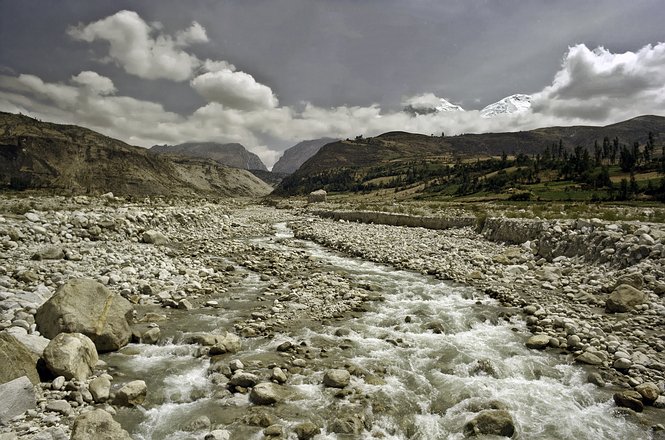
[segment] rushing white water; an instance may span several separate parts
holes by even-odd
[[[649,439],[645,429],[613,414],[610,393],[586,382],[586,371],[580,366],[563,362],[563,358],[525,348],[526,328],[523,322],[515,318],[508,322],[495,319],[499,308],[494,301],[468,287],[456,286],[417,273],[394,270],[384,266],[334,254],[312,243],[297,241],[297,246],[336,270],[350,274],[355,280],[379,287],[385,299],[357,318],[318,330],[303,329],[297,334],[280,335],[272,340],[252,339],[237,357],[242,358],[258,351],[271,351],[283,340],[305,341],[309,347],[327,346],[326,359],[312,361],[313,371],[292,375],[289,381],[298,392],[292,401],[277,406],[274,413],[285,415],[281,422],[286,427],[311,417],[323,425],[323,431],[316,439],[358,438],[412,439],[462,439],[465,424],[482,408],[498,407],[507,409],[512,414],[518,439]],[[122,410],[120,416],[137,439],[193,438],[183,427],[200,414],[208,416],[214,425],[230,423],[234,414],[251,406],[245,396],[215,397],[216,387],[207,376],[208,361],[195,356],[196,347],[170,344],[163,346],[138,346],[139,356],[111,355],[110,362],[129,379],[145,378],[151,395],[144,411]],[[350,365],[370,375],[352,375],[351,388],[359,389],[367,398],[364,402],[342,399],[321,385],[323,369]],[[340,437],[332,431],[333,421],[345,413],[364,413],[368,422],[360,437]],[[280,250],[296,242],[284,224],[277,226],[276,240],[260,239],[260,244]],[[203,326],[211,328],[228,322],[228,317],[214,318],[208,310]],[[198,317],[184,314],[178,328],[182,330],[186,323]],[[238,434],[236,438],[262,438],[259,430],[251,434]],[[260,288],[258,280],[252,279],[251,290]],[[341,326],[350,332],[336,332]],[[436,334],[431,328],[443,329]]]

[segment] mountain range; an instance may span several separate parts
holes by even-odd
[[[144,148],[133,146],[82,127],[44,122],[22,115],[0,112],[0,187],[15,189],[42,189],[64,194],[98,194],[112,192],[117,195],[149,195],[180,196],[203,195],[215,197],[261,196],[271,192],[271,187],[247,171],[226,166],[212,160],[183,157],[158,155]]]

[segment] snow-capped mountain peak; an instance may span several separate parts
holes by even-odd
[[[481,117],[485,118],[489,118],[501,115],[519,113],[527,112],[531,107],[531,102],[532,98],[531,95],[521,94],[514,94],[498,101],[483,108],[480,112]]]
[[[416,115],[423,114],[457,111],[465,111],[461,106],[451,103],[444,98],[440,98],[431,93],[426,93],[426,94],[415,96],[405,100],[402,103],[405,111]]]

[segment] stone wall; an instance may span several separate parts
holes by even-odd
[[[326,218],[330,218],[336,220],[341,220],[368,223],[382,224],[394,226],[419,227],[430,229],[443,229],[456,228],[476,225],[476,217],[465,217],[453,218],[441,217],[415,216],[382,212],[368,211],[313,211],[313,214]]]

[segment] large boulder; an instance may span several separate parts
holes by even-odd
[[[645,293],[630,285],[626,284],[622,284],[617,286],[607,299],[605,308],[607,313],[618,313],[627,312],[633,309],[636,305],[643,304],[646,300],[646,295]]]
[[[68,380],[74,379],[81,380],[85,380],[92,372],[98,360],[98,354],[92,341],[86,336],[80,333],[61,333],[54,337],[44,351],[43,358],[48,369],[56,376],[63,376]]]
[[[623,407],[631,409],[637,412],[642,412],[644,408],[644,405],[642,401],[642,397],[640,393],[634,390],[627,390],[618,392],[613,395],[613,399],[615,403],[618,407]]]
[[[123,429],[119,423],[115,421],[109,413],[101,409],[97,409],[82,414],[75,420],[70,439],[73,440],[133,440],[128,432]]]
[[[94,343],[99,352],[115,351],[128,343],[131,337],[131,330],[128,320],[133,310],[131,304],[121,296],[110,291],[102,284],[90,279],[72,279],[65,284],[45,303],[38,309],[35,318],[38,330],[45,336],[51,339],[60,333],[81,333],[89,337]]]
[[[32,384],[38,384],[40,380],[37,368],[38,357],[33,354],[13,336],[5,332],[0,332],[0,384],[8,382],[26,375]]]
[[[515,432],[515,425],[509,412],[505,410],[484,410],[465,425],[464,432],[466,436],[489,435],[495,435],[508,437],[512,437]]]
[[[14,417],[22,414],[27,410],[36,408],[36,394],[31,380],[26,376],[22,376],[6,383],[0,385],[0,396],[3,396],[0,400],[0,425],[4,424]]]
[[[320,189],[309,193],[308,198],[308,203],[310,203],[325,202],[327,198],[327,193],[324,189]]]

